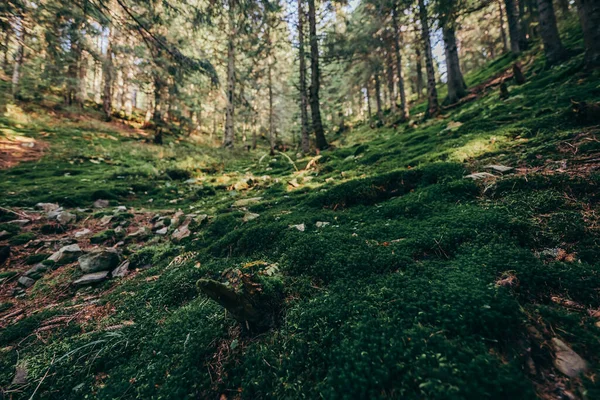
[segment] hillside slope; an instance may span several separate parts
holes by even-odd
[[[596,374],[600,366],[600,233],[598,229],[600,145],[593,116],[581,122],[571,111],[571,100],[592,102],[600,97],[599,72],[583,72],[580,44],[564,40],[576,55],[570,61],[547,71],[536,48],[521,58],[528,83],[518,86],[509,81],[509,99],[501,100],[496,87],[483,87],[500,74],[509,74],[513,61],[506,55],[467,80],[482,90],[474,100],[446,111],[440,119],[372,130],[365,122],[333,140],[337,148],[313,157],[297,158],[292,154],[267,155],[204,149],[185,139],[159,147],[146,143],[143,132],[75,115],[53,114],[30,105],[13,106],[0,122],[3,143],[25,151],[0,172],[0,246],[8,257],[0,267],[0,386],[5,397],[62,399],[189,398],[457,398],[600,398]],[[83,254],[113,247],[119,260],[110,259],[107,273],[92,285],[72,283],[84,275],[79,262],[59,250],[75,243]],[[64,210],[41,209],[38,203],[56,203]],[[129,268],[113,269],[125,259]]]

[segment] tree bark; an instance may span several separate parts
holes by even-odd
[[[311,72],[310,99],[310,104],[312,120],[312,126],[315,132],[316,142],[316,147],[320,150],[326,149],[328,146],[325,136],[321,118],[319,92],[320,88],[319,52],[318,47],[318,39],[316,29],[316,13],[315,0],[308,0],[309,10],[309,32],[310,50]]]
[[[112,50],[112,28],[109,28],[107,40],[107,46],[106,55],[103,64],[103,68],[102,75],[104,80],[103,95],[103,110],[107,121],[111,120],[112,114],[112,77],[113,73]]]
[[[585,49],[585,64],[588,69],[595,68],[600,66],[600,0],[577,0],[578,13],[583,32]]]
[[[393,114],[397,114],[397,99],[394,88],[395,88],[394,75],[394,65],[391,50],[390,52],[388,48],[386,51],[387,76],[387,82],[389,95],[389,99],[390,109]]]
[[[500,28],[501,36],[503,47],[503,52],[506,53],[509,51],[506,32],[504,26],[504,18],[503,13],[502,0],[498,0],[499,10],[500,24]]]
[[[527,50],[529,46],[528,45],[528,40],[527,35],[529,31],[530,22],[530,18],[527,16],[525,8],[526,4],[526,0],[517,0],[518,13],[519,27],[519,46],[521,51]]]
[[[158,72],[155,72],[154,81],[154,105],[153,122],[155,126],[155,130],[154,143],[159,145],[163,145],[163,135],[165,126],[165,93],[166,85],[161,76],[160,77]]]
[[[372,111],[370,93],[369,88],[369,84],[367,83],[365,89],[367,104],[367,106],[368,115],[369,121],[372,117]]]
[[[433,63],[433,58],[430,39],[429,26],[427,11],[423,0],[419,0],[419,14],[421,22],[422,38],[424,47],[427,78],[428,106],[426,116],[431,117],[436,117],[439,113],[439,107]]]
[[[24,44],[26,36],[24,25],[24,17],[17,17],[18,22],[17,27],[21,32],[17,31],[15,35],[17,40],[17,48],[15,56],[15,60],[13,65],[12,84],[12,93],[14,97],[18,94],[20,79],[20,71],[23,64],[25,47]]]
[[[557,26],[552,0],[537,0],[539,13],[539,28],[543,43],[544,50],[548,64],[551,65],[558,63],[565,58],[566,54],[565,50],[561,42]]]
[[[401,33],[399,28],[397,12],[397,5],[395,5],[392,10],[392,21],[394,33],[394,40],[396,56],[396,71],[398,80],[397,85],[397,89],[400,100],[400,116],[403,120],[409,117],[409,110],[406,98],[404,78],[402,70],[401,39]]]
[[[234,103],[235,85],[235,43],[234,43],[236,34],[235,19],[235,0],[230,0],[229,5],[229,26],[227,62],[227,95],[226,116],[224,137],[223,144],[223,148],[233,148],[235,138],[234,123],[235,107]]]
[[[416,84],[417,98],[420,100],[423,94],[424,82],[422,61],[422,57],[420,47],[421,43],[418,43],[415,49],[416,61]]]
[[[304,23],[305,15],[302,0],[298,0],[298,26],[299,48],[299,66],[300,80],[299,84],[300,94],[301,120],[301,149],[304,154],[309,153],[310,149],[308,126],[308,102],[306,90],[306,62],[304,46]]]
[[[520,54],[521,50],[519,41],[520,39],[520,29],[519,25],[518,12],[516,7],[515,0],[504,0],[509,30],[511,51],[515,55]]]
[[[6,31],[4,37],[4,42],[3,46],[4,50],[3,57],[3,67],[2,67],[4,72],[7,72],[8,68],[9,60],[9,49],[11,36],[11,32],[12,30],[9,22],[7,22],[7,26]]]
[[[275,155],[275,147],[274,126],[274,122],[273,99],[272,74],[272,68],[271,61],[269,58],[268,65],[268,82],[269,104],[269,137],[270,151],[270,155]]]
[[[455,103],[467,94],[466,87],[460,67],[455,31],[452,21],[446,21],[442,26],[447,70],[447,76],[448,96],[446,100],[449,104]]]
[[[380,81],[379,72],[375,72],[374,76],[375,84],[375,90],[376,104],[377,116],[380,122],[383,122],[384,117],[383,116],[381,100],[381,86]]]

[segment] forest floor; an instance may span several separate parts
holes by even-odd
[[[308,158],[285,153],[227,151],[202,147],[189,140],[170,137],[164,146],[151,145],[143,131],[29,104],[13,105],[0,121],[0,398],[191,398],[405,398],[542,398],[547,399],[600,398],[600,172],[600,126],[591,118],[583,122],[571,112],[571,100],[592,102],[600,97],[599,72],[583,72],[580,43],[565,41],[576,54],[570,61],[548,70],[535,48],[521,58],[527,80],[522,86],[509,82],[509,99],[500,100],[497,88],[484,83],[509,72],[514,60],[506,55],[466,79],[470,87],[480,88],[476,97],[432,120],[421,122],[424,103],[415,106],[413,124],[371,129],[367,123],[357,123],[348,131],[331,138],[336,148]],[[260,329],[238,322],[218,304],[198,291],[198,279],[221,281],[253,298],[264,313]],[[100,257],[85,262],[89,277],[78,257],[86,254]]]

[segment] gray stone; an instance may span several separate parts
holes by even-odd
[[[73,282],[73,286],[80,287],[97,283],[104,281],[108,278],[109,271],[102,271],[98,272],[87,274],[78,279]]]
[[[554,364],[556,368],[564,374],[572,378],[576,377],[587,370],[587,364],[585,360],[575,352],[567,345],[558,338],[552,338],[552,344],[555,354]]]
[[[206,214],[200,214],[193,218],[196,223],[200,225],[207,220],[208,220],[208,215]]]
[[[289,228],[296,229],[301,232],[304,232],[305,230],[305,225],[303,222],[302,224],[292,225],[289,226]]]
[[[15,370],[15,374],[12,381],[12,385],[23,385],[27,383],[28,381],[28,371],[25,365],[17,365]]]
[[[168,230],[167,226],[157,230],[156,233],[158,235],[159,235],[163,236],[167,234]]]
[[[93,203],[94,208],[105,208],[109,206],[109,200],[99,199]]]
[[[86,236],[93,232],[92,231],[86,228],[83,229],[74,233],[74,237],[78,239]]]
[[[244,215],[243,220],[245,222],[251,221],[259,217],[260,215],[256,213],[252,213],[248,212]]]
[[[513,169],[514,168],[502,165],[486,165],[485,168],[494,170],[495,171],[503,173],[509,171]]]
[[[84,273],[91,273],[101,271],[109,271],[115,268],[119,262],[119,253],[114,249],[106,249],[104,250],[98,250],[82,255],[78,260],[80,268]]]
[[[186,220],[173,232],[171,236],[174,240],[178,241],[190,236],[191,235],[191,231],[190,231],[188,226],[191,221],[191,218],[186,218]]]
[[[470,174],[465,176],[464,178],[469,178],[475,180],[483,180],[491,178],[496,178],[496,176],[492,174],[485,172],[475,172],[477,173]]]
[[[25,276],[21,276],[18,281],[19,285],[24,286],[22,287],[28,288],[34,285],[35,284],[35,280],[31,278]]]
[[[145,227],[140,227],[138,230],[131,233],[126,236],[129,238],[136,238],[145,236],[149,234],[148,229]]]
[[[130,262],[127,260],[122,263],[115,269],[111,272],[112,277],[122,277],[126,276],[129,272],[129,270]]]
[[[115,215],[116,213],[125,212],[127,211],[127,207],[125,206],[117,206],[114,210]]]
[[[326,227],[324,226],[330,225],[330,222],[318,221],[316,223],[316,227],[319,228]]]
[[[57,209],[60,207],[58,204],[52,203],[38,203],[35,205],[35,209],[42,210],[47,213],[48,213]]]
[[[56,219],[59,214],[63,211],[63,207],[59,207],[55,209],[47,212],[47,217],[50,219]]]
[[[66,246],[65,246],[60,249],[49,257],[48,259],[58,264],[66,264],[74,261],[83,254],[80,248],[77,244],[71,244]]]
[[[112,219],[112,216],[108,215],[104,216],[103,216],[100,221],[100,224],[104,226],[110,223]]]
[[[56,218],[59,223],[63,225],[67,225],[71,223],[76,221],[76,215],[71,213],[67,211],[63,211],[58,214]]]
[[[0,231],[0,240],[2,240],[10,236],[10,233],[8,231],[4,230],[2,231]]]
[[[48,271],[49,267],[41,263],[38,263],[24,273],[25,276],[36,280],[40,278],[44,273]]]

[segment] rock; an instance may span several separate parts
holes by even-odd
[[[119,260],[119,253],[114,249],[106,249],[104,250],[98,250],[82,255],[78,260],[80,268],[84,273],[92,273],[100,271],[109,271],[117,267]]]
[[[15,287],[12,292],[12,296],[15,297],[19,297],[25,294],[26,293],[23,289],[19,287]]]
[[[11,235],[8,231],[4,230],[0,231],[0,240],[2,240],[11,236]]]
[[[83,229],[74,233],[74,237],[78,239],[86,236],[92,232],[92,231],[86,228]]]
[[[292,225],[289,226],[289,228],[294,228],[301,232],[304,232],[305,230],[305,225],[303,222],[302,224]]]
[[[175,230],[172,234],[171,237],[176,240],[178,241],[183,239],[191,235],[191,231],[190,231],[188,226],[191,221],[189,220],[191,219],[186,219],[183,224],[176,229]]]
[[[165,227],[165,219],[161,219],[155,223],[153,227],[153,230],[156,230],[161,229]]]
[[[330,222],[318,221],[316,223],[316,227],[319,228],[326,227],[324,226],[330,225]]]
[[[93,203],[93,207],[95,208],[99,208],[100,209],[105,208],[109,206],[109,200],[99,199]]]
[[[194,222],[200,225],[207,220],[208,220],[208,215],[206,214],[200,214],[193,218]]]
[[[168,228],[166,227],[164,227],[160,229],[155,232],[158,236],[159,235],[163,236],[167,234],[168,230]]]
[[[181,217],[185,216],[183,212],[179,210],[173,215],[170,221],[171,222],[171,226],[175,228],[179,226]]]
[[[109,278],[108,277],[109,271],[103,271],[87,274],[76,280],[72,284],[76,287],[81,287],[101,282]]]
[[[485,168],[494,170],[495,171],[503,173],[509,171],[513,169],[514,168],[502,165],[496,165],[490,164],[492,165],[486,165]]]
[[[115,269],[111,272],[112,277],[122,277],[126,276],[129,272],[129,270],[130,262],[127,260],[122,263]]]
[[[27,383],[28,381],[28,371],[25,365],[17,365],[15,370],[15,374],[12,381],[11,385],[23,385]]]
[[[49,267],[41,263],[38,263],[24,273],[24,276],[36,280],[40,278],[44,273],[48,271]]]
[[[249,205],[255,204],[262,200],[264,198],[260,197],[255,197],[251,198],[242,199],[235,201],[232,205],[232,207],[245,207]]]
[[[100,224],[104,226],[110,223],[112,219],[112,216],[108,215],[104,216],[100,219]]]
[[[44,212],[48,213],[52,211],[56,210],[60,207],[58,204],[52,203],[37,203],[34,208],[39,210],[43,210]]]
[[[30,220],[26,219],[18,219],[16,220],[9,221],[6,223],[20,226],[24,226],[30,223]]]
[[[21,276],[18,281],[19,285],[24,286],[22,287],[28,288],[34,285],[35,284],[35,280],[31,278],[25,276]]]
[[[554,366],[564,374],[572,378],[576,377],[587,370],[587,364],[585,360],[575,352],[567,345],[558,338],[552,338],[552,345],[555,353]]]
[[[10,246],[0,246],[0,265],[4,264],[5,261],[10,257],[10,253],[11,249]]]
[[[57,264],[65,264],[70,263],[74,261],[83,254],[80,248],[77,244],[72,244],[63,247],[48,258],[48,260],[54,261]]]
[[[138,238],[146,236],[149,234],[148,229],[145,227],[140,227],[138,230],[131,233],[126,236],[129,238]]]
[[[251,221],[259,217],[260,215],[256,213],[252,213],[248,212],[244,215],[243,220],[245,222]]]
[[[58,214],[56,218],[59,223],[63,225],[67,225],[71,223],[76,221],[76,215],[71,213],[67,211],[63,211]]]
[[[90,243],[96,244],[100,244],[112,239],[118,238],[118,234],[115,230],[109,229],[108,230],[102,231],[95,234],[90,238]],[[122,232],[121,235],[123,234]]]
[[[63,211],[63,207],[59,207],[55,209],[48,212],[47,211],[47,215],[48,219],[56,219],[59,214]]]
[[[117,206],[114,210],[114,214],[120,213],[121,212],[125,212],[127,211],[127,207],[125,206]]]

